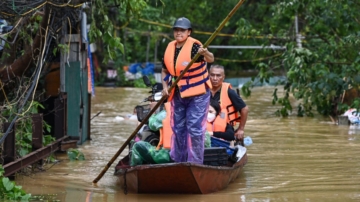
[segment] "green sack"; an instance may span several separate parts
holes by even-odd
[[[145,164],[167,163],[171,162],[170,153],[169,155],[169,150],[164,149],[156,150],[155,146],[153,146],[149,143],[144,141],[137,141],[133,146],[131,151],[130,162],[130,166],[133,166]]]
[[[133,166],[145,164],[150,164],[155,163],[152,158],[151,154],[152,148],[153,146],[147,142],[143,141],[137,141],[133,146],[131,152],[130,161],[130,165]]]
[[[148,125],[151,130],[154,131],[158,131],[161,127],[162,129],[163,123],[162,125],[163,118],[164,120],[166,116],[166,112],[167,111],[163,110],[158,113],[152,115],[149,119]]]
[[[161,148],[160,150],[156,150],[154,151],[153,160],[158,164],[164,163],[168,163],[171,162],[170,153],[169,155],[169,151],[170,150]]]

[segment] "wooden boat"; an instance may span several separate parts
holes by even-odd
[[[235,163],[228,162],[228,165],[224,166],[212,166],[187,163],[148,164],[131,167],[129,164],[129,155],[120,160],[118,164],[115,168],[115,175],[119,177],[120,184],[124,186],[124,190],[137,193],[167,193],[190,194],[205,194],[219,191],[227,187],[229,183],[235,180],[238,176],[243,167],[247,162],[247,154],[243,153],[242,158]]]

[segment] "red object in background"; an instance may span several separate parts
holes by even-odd
[[[96,54],[93,53],[93,62],[95,69],[94,67],[95,71],[95,80],[99,81],[97,80],[99,80],[99,76],[100,68]]]

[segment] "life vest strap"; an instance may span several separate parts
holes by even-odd
[[[169,86],[173,85],[172,84],[172,79],[168,79],[173,76],[171,74],[167,74],[163,80],[164,81],[168,81],[167,84]]]
[[[232,114],[238,111],[234,110],[236,111],[231,112],[229,108],[233,107],[232,103],[230,106],[229,104],[226,108],[230,115],[230,112]]]
[[[187,70],[187,73],[190,73],[198,70],[205,66],[206,63],[205,62],[203,63],[197,67]],[[184,71],[179,72],[181,73]]]
[[[235,124],[235,122],[240,122],[241,120],[241,116],[238,117],[232,120],[230,120],[230,124],[234,126]]]
[[[164,81],[168,81],[169,77],[170,79],[171,74],[169,74],[171,73],[167,74],[163,80]]]
[[[194,87],[205,83],[209,78],[209,77],[206,78],[198,82],[197,82],[190,84],[189,83],[190,79],[198,77],[203,75],[207,73],[207,69],[204,70],[204,71],[198,74],[189,76],[185,76],[180,79],[184,80],[182,79],[186,80],[187,85],[181,86],[180,92],[182,92],[192,87]],[[194,68],[187,71],[187,73],[193,72],[202,69],[205,65],[207,63],[203,62],[200,66]]]
[[[180,92],[182,92],[192,87],[194,87],[205,83],[209,78],[210,77],[207,77],[202,80],[201,81],[190,84],[189,84],[182,86],[181,87]]]
[[[181,78],[182,80],[186,79],[187,80],[198,77],[203,75],[207,72],[206,68],[204,71],[198,74],[189,76],[185,76]]]
[[[198,74],[189,76],[184,76],[180,79],[184,80],[187,79],[187,80],[201,76],[205,74],[206,74],[207,70],[205,69],[204,71]],[[171,75],[169,74],[167,74],[163,80],[164,81],[168,81]],[[172,83],[171,79],[168,83],[168,84]]]
[[[202,75],[206,73],[207,70],[205,69],[204,71],[198,74],[190,76],[185,76],[181,78],[183,79],[189,79],[197,77]],[[198,70],[205,66],[206,63],[203,63],[197,67],[188,70],[187,73],[190,73]],[[168,81],[170,77],[171,76],[173,76],[170,73],[168,74],[164,77],[163,81]],[[175,77],[173,78],[178,78],[176,77]]]

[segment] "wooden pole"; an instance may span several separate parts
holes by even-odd
[[[107,164],[103,170],[101,172],[93,181],[93,183],[97,183],[102,177],[105,173],[110,167],[111,165],[121,153],[127,146],[144,124],[145,123],[147,122],[150,117],[157,109],[163,102],[167,97],[168,96],[163,96],[151,110],[143,120],[137,127],[135,130],[129,137],[117,152]],[[227,16],[221,23],[219,26],[206,42],[203,46],[205,48],[208,46],[221,30],[229,19],[230,19],[239,7],[243,4],[245,0],[240,0]],[[171,92],[187,71],[198,58],[200,55],[198,52],[195,56],[173,83],[168,90],[168,92]]]

